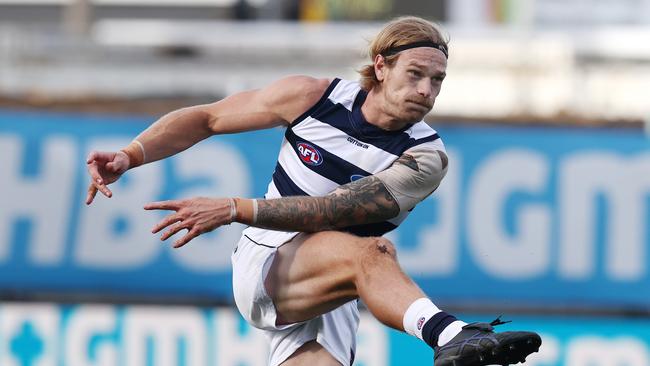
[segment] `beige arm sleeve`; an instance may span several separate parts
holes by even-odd
[[[417,146],[408,150],[387,169],[375,174],[384,184],[394,197],[400,206],[400,211],[410,210],[418,203],[435,191],[441,182],[447,171],[447,157],[445,152],[428,146]]]

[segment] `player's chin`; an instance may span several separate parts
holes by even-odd
[[[404,120],[406,120],[414,122],[419,122],[419,121],[423,120],[426,115],[430,110],[429,109],[421,108],[410,108],[404,112]]]

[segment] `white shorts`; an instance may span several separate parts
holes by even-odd
[[[271,231],[267,239],[274,238],[275,242],[267,243],[251,239],[245,231],[232,256],[233,272],[233,286],[235,302],[241,314],[252,326],[264,330],[270,342],[269,366],[278,366],[287,359],[300,347],[307,342],[315,340],[322,346],[337,360],[344,366],[351,365],[354,360],[354,356],[356,349],[356,335],[359,324],[359,313],[356,300],[347,303],[332,311],[310,320],[303,322],[279,326],[275,325],[277,316],[273,302],[266,292],[264,285],[264,281],[278,247],[290,240],[296,233],[292,235],[273,235]],[[261,235],[255,235],[255,239],[259,239]]]

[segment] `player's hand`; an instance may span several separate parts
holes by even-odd
[[[92,203],[98,191],[109,198],[112,196],[112,191],[106,186],[116,181],[129,168],[129,157],[123,152],[104,152],[92,151],[87,158],[87,168],[90,179],[86,201],[86,205]]]
[[[204,233],[209,232],[223,225],[229,224],[233,221],[231,205],[232,201],[227,198],[215,198],[197,197],[192,199],[164,201],[149,203],[144,206],[144,210],[170,210],[175,212],[167,216],[152,229],[152,233],[156,233],[168,227],[168,230],[161,235],[161,240],[164,241],[181,230],[186,229],[188,233],[174,243],[174,248],[178,248],[184,245],[194,238]]]

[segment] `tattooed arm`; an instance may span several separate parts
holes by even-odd
[[[375,176],[369,176],[347,184],[340,187],[331,194],[323,197],[308,197],[304,196],[288,197],[258,201],[258,214],[255,226],[279,230],[312,232],[340,228],[353,225],[380,222],[395,217],[399,212],[399,205],[381,180]]]
[[[412,149],[403,155],[388,169],[342,186],[329,195],[322,197],[310,197],[300,196],[266,200],[258,200],[258,211],[256,223],[252,223],[252,214],[247,214],[246,204],[250,200],[238,200],[238,211],[242,211],[242,215],[238,215],[237,221],[265,228],[288,231],[304,231],[309,232],[343,228],[348,226],[381,222],[395,217],[402,211],[411,209],[420,201],[430,194],[437,188],[447,169],[447,158],[444,152],[428,148]],[[243,210],[239,210],[242,205]]]
[[[152,230],[154,234],[168,227],[160,239],[165,240],[183,229],[187,229],[188,233],[174,244],[175,248],[181,247],[194,238],[202,234],[234,221],[270,229],[286,231],[312,232],[335,229],[358,224],[377,222],[391,218],[399,214],[399,205],[381,180],[376,176],[369,176],[342,186],[329,195],[322,197],[299,196],[265,200],[258,200],[258,209],[257,220],[253,223],[253,199],[239,199],[198,197],[190,199],[156,202],[145,205],[145,210],[170,210],[175,211],[157,224]],[[234,200],[236,211],[232,210]]]
[[[214,198],[199,197],[183,200],[156,202],[145,205],[146,210],[158,209],[175,211],[154,227],[152,232],[156,233],[165,228],[169,228],[160,238],[165,240],[181,230],[187,229],[188,233],[174,244],[174,247],[181,247],[197,236],[234,221],[254,226],[276,230],[310,232],[337,229],[355,225],[366,224],[384,221],[396,217],[400,212],[410,209],[436,189],[446,171],[447,160],[444,152],[420,147],[408,151],[387,169],[378,173],[341,186],[330,194],[322,197],[298,196],[264,200],[257,200],[258,206],[257,216],[255,220],[253,200],[248,199]]]

